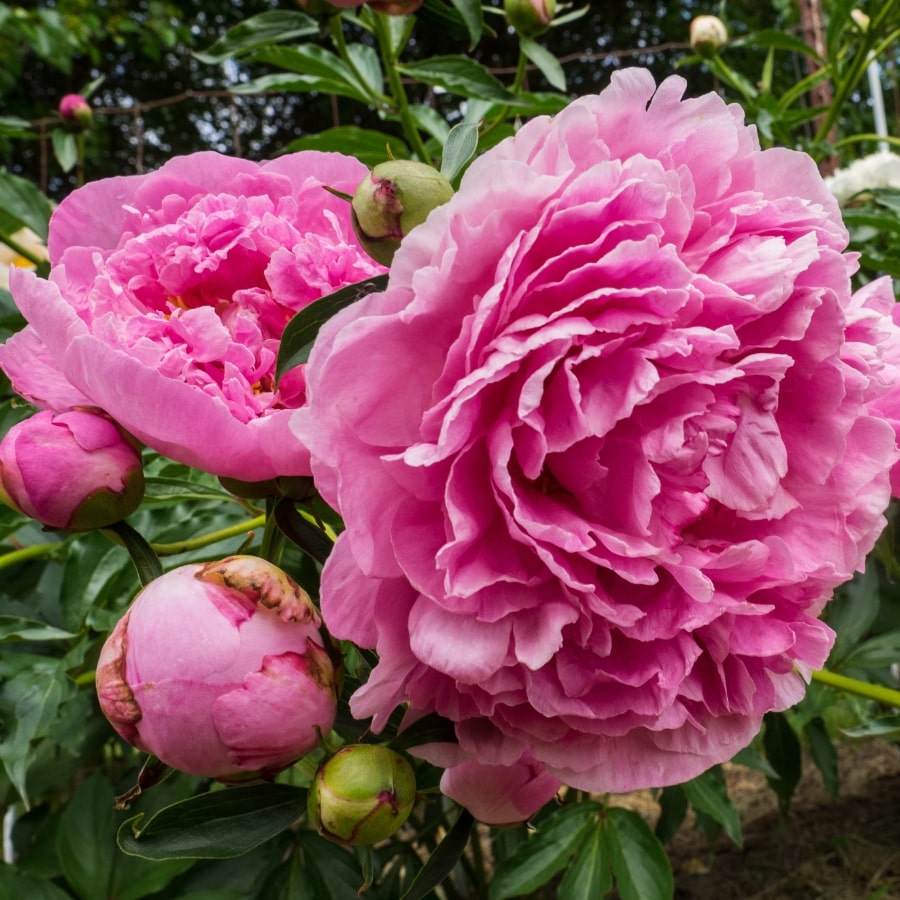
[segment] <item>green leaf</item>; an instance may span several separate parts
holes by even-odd
[[[763,736],[763,745],[767,759],[778,774],[777,778],[768,778],[769,785],[777,795],[782,813],[787,812],[794,790],[799,782],[802,771],[802,760],[800,742],[784,713],[767,713],[764,718],[765,728]]]
[[[862,643],[845,658],[843,668],[851,668],[876,669],[889,666],[900,660],[900,630],[894,630],[869,639]]]
[[[286,154],[304,150],[314,150],[338,152],[353,156],[370,168],[390,158],[407,158],[411,155],[403,139],[387,133],[351,125],[332,128],[291,141],[283,150]]]
[[[51,140],[55,158],[64,172],[68,172],[74,167],[78,160],[78,148],[75,134],[60,128],[54,128],[51,133]]]
[[[193,55],[202,62],[217,63],[246,53],[264,44],[315,35],[319,32],[318,22],[313,18],[299,11],[281,10],[273,10],[251,17],[230,29],[210,47],[205,51],[197,52]]]
[[[892,714],[875,719],[855,728],[847,729],[841,729],[842,733],[851,738],[864,739],[875,737],[890,739],[900,737],[900,714]]]
[[[259,784],[209,792],[166,807],[142,824],[143,815],[136,816],[123,823],[118,832],[118,846],[127,854],[154,860],[183,858],[224,859],[242,855],[286,829],[305,812],[307,791],[282,784]]]
[[[27,773],[32,754],[32,743],[47,735],[56,720],[57,712],[64,695],[62,683],[65,676],[61,669],[62,662],[49,663],[40,669],[32,668],[17,674],[3,684],[2,695],[3,706],[11,709],[12,716],[3,716],[4,739],[0,743],[0,756],[10,780],[20,795],[26,807],[31,807],[26,785]]]
[[[612,890],[613,878],[606,838],[607,828],[603,822],[594,825],[576,852],[575,857],[567,868],[557,891],[557,900],[600,900]]]
[[[280,379],[289,370],[307,361],[314,342],[322,325],[340,310],[371,293],[382,290],[386,287],[388,278],[387,273],[346,287],[320,298],[298,312],[287,325],[282,335],[276,368],[276,376]]]
[[[547,49],[530,38],[521,38],[520,45],[523,53],[539,70],[551,86],[562,92],[566,91],[566,79],[562,67],[556,57]]]
[[[608,831],[607,838],[612,867],[621,900],[671,900],[674,893],[674,881],[670,863],[662,846],[646,822],[636,812],[613,806],[607,810]]]
[[[157,503],[168,503],[176,501],[204,500],[220,502],[224,500],[233,500],[232,496],[221,487],[217,488],[199,482],[176,478],[154,476],[145,478],[145,487],[144,502]]]
[[[21,872],[10,864],[0,863],[0,897],[9,898],[21,898],[21,900],[71,900],[71,895],[55,885],[50,881],[25,872]]]
[[[0,642],[27,641],[46,641],[63,640],[76,637],[76,634],[50,626],[38,620],[28,619],[16,616],[2,615],[0,619]]]
[[[101,775],[95,773],[82,783],[62,812],[56,838],[56,851],[67,879],[82,900],[106,900],[113,872],[115,848],[112,838],[115,832],[114,799],[113,789]]]
[[[275,521],[282,533],[302,550],[319,563],[324,564],[331,552],[333,545],[333,541],[325,532],[312,522],[307,519],[295,506],[293,502],[285,498],[276,505],[274,512]]]
[[[689,806],[687,797],[682,785],[675,785],[664,788],[659,796],[660,815],[655,828],[656,836],[662,843],[666,843],[672,839],[678,831],[685,819]]]
[[[720,825],[731,840],[739,847],[743,844],[739,814],[727,793],[727,787],[721,772],[721,768],[717,766],[682,785],[688,800],[693,808],[708,815]]]
[[[451,93],[463,96],[503,102],[508,105],[520,105],[520,101],[501,84],[485,67],[471,59],[459,56],[439,56],[416,62],[396,66],[402,73],[427,84],[439,86]]]
[[[778,778],[778,774],[766,759],[756,750],[752,747],[747,747],[735,754],[731,761],[735,764],[744,766],[760,773],[770,778]]]
[[[456,866],[465,849],[474,825],[474,818],[467,810],[463,809],[455,822],[419,872],[410,887],[403,895],[401,900],[423,900]]]
[[[0,210],[6,214],[6,218],[13,220],[17,228],[28,227],[46,242],[48,234],[48,224],[52,209],[49,201],[34,184],[23,178],[0,171]]]
[[[443,149],[441,168],[441,173],[447,180],[452,182],[474,155],[477,149],[478,139],[478,124],[462,122],[454,126],[450,131]]]
[[[460,15],[468,31],[470,39],[469,51],[473,50],[481,38],[484,26],[482,7],[480,0],[451,0],[452,5]]]
[[[311,897],[317,900],[358,900],[369,895],[361,893],[364,876],[358,858],[351,848],[343,847],[326,840],[313,832],[304,830],[299,833],[299,841],[305,873],[311,880],[314,889],[309,893],[292,895],[291,900],[306,900]],[[268,900],[269,894],[260,895]]]
[[[384,94],[384,77],[378,53],[373,47],[358,43],[352,43],[347,46],[347,52],[356,70],[362,78],[363,85],[374,98]]]
[[[347,63],[333,52],[314,44],[304,44],[296,47],[268,47],[255,52],[252,61],[266,63],[296,73],[306,79],[303,83],[307,85],[325,84],[334,86],[334,92],[353,97],[365,103],[371,102],[372,92],[366,83],[359,81]],[[248,89],[248,84],[235,88],[236,92],[242,93]],[[309,86],[293,88],[301,91],[318,89]],[[266,82],[266,76],[253,82],[258,85]],[[271,79],[285,79],[284,75],[267,76]],[[367,57],[371,67],[371,58]]]
[[[435,110],[431,107],[420,104],[411,104],[409,110],[418,128],[440,143],[442,147],[449,136],[450,128],[445,119]]]
[[[432,743],[456,743],[457,739],[454,725],[451,721],[435,713],[431,713],[417,720],[410,726],[400,733],[391,743],[392,749],[403,750],[420,745]]]
[[[757,48],[769,48],[778,49],[810,57],[823,66],[826,61],[808,44],[786,32],[773,29],[764,29],[737,38],[730,43],[728,47],[738,47],[747,46]]]
[[[836,598],[827,606],[827,622],[836,631],[836,639],[829,658],[829,667],[836,668],[840,666],[854,647],[869,630],[878,614],[880,604],[878,564],[872,559],[868,559],[864,572],[855,574],[852,580],[841,587]]]
[[[597,815],[603,809],[599,803],[589,801],[563,806],[551,814],[516,852],[501,863],[495,872],[489,891],[489,900],[498,900],[532,893],[547,882],[566,865],[591,829]]]
[[[832,797],[837,797],[839,793],[839,784],[838,759],[835,747],[828,733],[823,719],[817,716],[804,725],[804,734],[808,742],[811,756],[822,775],[824,783]]]

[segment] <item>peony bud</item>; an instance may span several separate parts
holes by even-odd
[[[725,25],[716,15],[702,15],[694,18],[691,23],[689,32],[691,49],[703,55],[709,55],[719,50],[727,43],[728,35]]]
[[[851,18],[857,27],[862,33],[866,33],[870,25],[870,17],[861,10],[857,9],[853,9],[850,13]]]
[[[397,831],[407,819],[415,801],[416,784],[412,768],[403,756],[384,746],[360,744],[346,746],[324,761],[315,775],[308,797],[308,812],[311,822],[321,835],[338,843],[371,845],[388,837]]]
[[[64,412],[41,411],[12,427],[0,443],[0,501],[49,527],[78,531],[107,527],[132,513],[143,499],[144,481],[140,452],[111,419],[97,411],[75,409]]]
[[[524,37],[533,37],[546,29],[556,12],[556,0],[504,0],[504,10],[508,24],[520,35]]]
[[[65,123],[76,130],[81,131],[88,129],[92,125],[93,113],[86,99],[78,94],[68,94],[63,97],[59,104],[58,110],[59,114]]]
[[[316,747],[320,736],[331,731],[336,711],[335,672],[320,633],[320,617],[308,596],[287,574],[267,561],[251,556],[234,556],[215,563],[186,565],[170,571],[151,582],[139,593],[104,645],[98,662],[96,680],[101,709],[117,732],[130,743],[176,769],[229,782],[273,776]]]
[[[383,265],[389,265],[404,236],[424,221],[432,210],[448,201],[454,192],[448,180],[432,167],[423,163],[406,160],[392,160],[376,166],[357,188],[351,203],[353,227],[362,246],[371,257]]]

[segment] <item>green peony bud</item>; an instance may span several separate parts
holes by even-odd
[[[394,834],[406,820],[414,805],[416,788],[414,773],[410,765],[403,756],[384,746],[360,744],[346,746],[324,761],[316,773],[308,797],[308,815],[319,834],[338,843],[350,845],[372,845]]]
[[[376,166],[357,188],[351,203],[353,227],[362,246],[371,257],[383,265],[389,265],[404,236],[424,221],[432,210],[448,201],[454,192],[448,180],[430,165],[409,160],[392,160]]]
[[[556,0],[504,0],[504,11],[508,23],[518,34],[524,37],[534,37],[546,29],[556,12]]]

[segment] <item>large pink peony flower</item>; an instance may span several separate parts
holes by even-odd
[[[346,155],[302,152],[261,164],[208,152],[174,159],[152,174],[108,179],[86,185],[61,203],[51,220],[49,246],[52,269],[49,281],[25,272],[12,272],[10,284],[15,300],[31,325],[0,348],[0,363],[17,391],[40,406],[57,409],[86,404],[98,406],[151,447],[175,459],[219,475],[257,482],[278,475],[309,475],[309,458],[287,428],[291,410],[306,400],[302,368],[274,387],[274,368],[282,331],[294,313],[323,295],[382,271],[363,253],[351,231],[349,204],[326,191],[324,185],[351,193],[367,172],[363,165]]]
[[[561,781],[586,790],[617,791],[684,781],[748,744],[767,711],[784,709],[802,697],[808,672],[824,663],[833,635],[816,617],[834,588],[859,568],[883,526],[891,468],[898,457],[895,433],[876,405],[898,388],[894,358],[900,345],[888,284],[880,282],[851,298],[846,240],[837,207],[808,157],[785,149],[760,151],[754,130],[714,94],[682,101],[683,80],[674,76],[657,87],[645,70],[619,72],[602,95],[578,99],[556,117],[536,119],[471,165],[456,196],[407,237],[394,261],[389,288],[344,311],[324,328],[307,370],[311,405],[295,415],[296,430],[309,441],[317,485],[347,521],[322,577],[322,611],[331,633],[377,649],[381,661],[351,702],[354,714],[382,727],[394,706],[409,701],[412,715],[434,710],[454,721],[460,748],[434,745],[428,757],[451,766],[472,757],[484,765],[513,765],[527,752]]]

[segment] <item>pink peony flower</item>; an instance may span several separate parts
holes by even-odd
[[[51,219],[49,246],[52,269],[49,281],[21,271],[11,272],[10,291],[31,325],[0,347],[0,363],[17,391],[41,407],[97,405],[152,448],[178,461],[224,476],[255,482],[281,475],[309,475],[308,455],[289,433],[290,412],[305,401],[303,370],[298,368],[274,387],[275,362],[284,326],[296,312],[323,295],[382,271],[362,251],[352,233],[349,204],[324,190],[324,185],[352,192],[367,172],[363,164],[341,155],[305,151],[260,164],[207,152],[176,158],[152,174],[108,179],[88,184],[62,202]]]
[[[334,670],[319,633],[320,619],[308,596],[284,572],[262,559],[239,555],[215,563],[186,565],[167,572],[144,587],[105,643],[97,665],[97,689],[101,708],[117,732],[136,747],[185,772],[230,781],[273,775],[315,748],[332,727],[336,709]]]
[[[352,699],[352,712],[380,729],[395,706],[408,701],[412,716],[435,711],[453,721],[462,752],[485,765],[514,765],[526,752],[562,782],[588,791],[616,791],[681,782],[730,757],[753,738],[766,711],[786,709],[802,697],[808,672],[824,662],[834,635],[816,618],[835,587],[858,570],[884,524],[891,468],[898,458],[895,432],[878,406],[896,395],[900,329],[891,321],[892,296],[885,280],[852,297],[849,276],[855,265],[835,202],[808,156],[785,149],[760,150],[754,129],[715,94],[683,100],[684,80],[674,76],[657,87],[648,71],[626,70],[602,94],[577,100],[556,117],[536,119],[473,163],[456,195],[406,238],[394,261],[388,288],[343,311],[323,328],[307,369],[310,405],[295,415],[296,432],[310,443],[316,484],[347,522],[322,575],[322,613],[332,634],[378,650],[379,663]]]
[[[133,513],[145,495],[141,453],[111,420],[93,411],[74,409],[63,412],[41,411],[13,426],[0,442],[0,499],[16,510],[53,528],[81,531],[108,526]]]
[[[527,821],[555,796],[560,787],[559,779],[545,771],[545,767],[525,758],[509,766],[485,765],[475,760],[468,760],[447,768],[440,781],[441,792],[468,809],[477,820],[490,825],[511,825]]]

